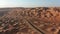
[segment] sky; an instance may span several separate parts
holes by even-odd
[[[60,7],[60,0],[0,0],[0,8],[1,8],[4,7],[2,8],[7,7]]]

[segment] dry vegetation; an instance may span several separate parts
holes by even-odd
[[[52,7],[47,8],[49,7],[41,7],[39,8],[23,8],[19,9],[21,8],[12,9],[9,13],[5,15],[0,18],[0,34],[42,34],[42,33],[47,34],[60,34],[60,8],[56,8],[55,6],[54,8]],[[42,31],[43,32],[41,32],[41,31]],[[39,32],[40,32],[41,33],[39,33]]]

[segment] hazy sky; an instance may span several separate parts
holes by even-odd
[[[42,6],[47,7],[47,6],[50,7],[58,7],[59,6],[60,8],[60,0],[0,0],[0,7],[44,7]]]

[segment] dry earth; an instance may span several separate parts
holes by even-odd
[[[11,11],[1,17],[0,18],[0,34],[60,34],[60,8],[58,7],[40,7],[36,8],[17,8],[10,10]]]

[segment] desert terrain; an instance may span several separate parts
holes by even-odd
[[[60,7],[37,7],[35,8],[0,8],[0,34],[60,34]]]

